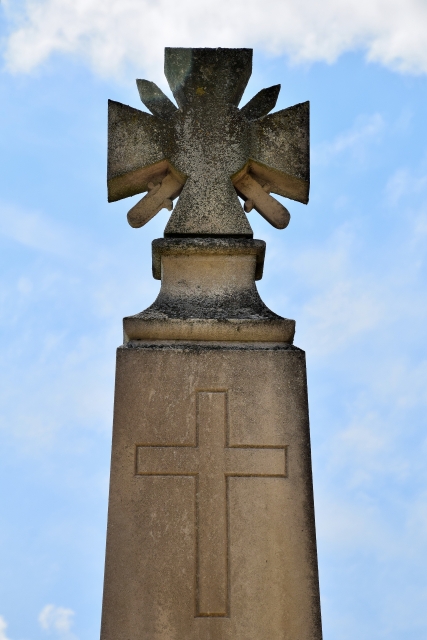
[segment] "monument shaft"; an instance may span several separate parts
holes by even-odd
[[[133,640],[312,640],[321,638],[313,507],[304,353],[290,346],[246,345],[222,346],[194,345],[122,347],[118,351],[111,485],[103,619],[103,640],[122,638]]]

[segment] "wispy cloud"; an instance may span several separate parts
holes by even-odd
[[[23,450],[44,451],[55,445],[58,435],[69,429],[75,434],[88,428],[97,432],[110,428],[112,405],[115,348],[121,341],[121,322],[123,315],[141,311],[155,299],[159,284],[149,276],[150,250],[148,240],[145,247],[145,263],[138,269],[131,269],[116,247],[108,249],[87,237],[84,230],[66,226],[48,215],[0,203],[0,234],[21,246],[23,258],[12,272],[3,273],[1,290],[0,323],[2,335],[10,335],[2,354],[3,364],[0,373],[1,434],[20,440]]]
[[[6,629],[8,625],[7,624],[3,616],[0,615],[0,640],[9,640],[8,636],[6,634]]]
[[[42,213],[37,211],[26,210],[4,202],[0,202],[0,234],[5,236],[26,247],[66,258],[77,259],[82,253],[87,254],[89,243],[87,239],[81,236],[78,238],[73,230]]]
[[[366,156],[368,146],[379,140],[379,137],[384,128],[385,123],[381,114],[377,113],[371,115],[358,117],[352,127],[348,130],[341,133],[333,140],[318,145],[312,149],[312,159],[314,163],[324,164],[344,153],[351,153],[353,160],[363,160]]]
[[[12,72],[29,72],[56,52],[78,55],[102,75],[116,75],[128,64],[135,68],[155,69],[160,74],[164,46],[254,46],[272,54],[287,54],[295,61],[334,61],[344,51],[365,50],[367,58],[404,72],[427,73],[427,51],[425,45],[425,25],[427,18],[427,7],[423,0],[328,0],[316,4],[309,0],[267,0],[261,4],[256,0],[206,0],[196,3],[185,0],[177,4],[174,0],[58,0],[27,0],[24,12],[17,18],[17,9],[9,5],[10,18],[13,22],[5,54],[8,67]]]
[[[331,358],[335,354],[343,351],[363,339],[377,328],[387,312],[387,301],[384,296],[383,282],[367,276],[365,271],[357,267],[357,230],[345,225],[334,231],[328,240],[324,241],[323,245],[307,248],[303,251],[284,253],[271,247],[269,258],[274,265],[275,278],[285,271],[289,276],[288,281],[291,286],[285,288],[292,296],[296,305],[298,342],[302,341],[313,359]],[[287,303],[282,297],[281,288],[275,290],[273,297],[269,296],[269,304],[274,310],[283,309]]]
[[[420,193],[426,190],[427,186],[427,171],[417,175],[412,171],[407,168],[398,168],[389,180],[386,186],[386,194],[389,202],[393,205],[398,205],[403,197]]]
[[[72,609],[65,608],[60,606],[56,606],[52,604],[48,604],[43,608],[38,617],[38,620],[42,629],[48,632],[52,632],[59,636],[62,639],[68,638],[70,640],[74,639],[76,637],[71,633],[71,629],[75,613]]]

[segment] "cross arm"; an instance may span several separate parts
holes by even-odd
[[[269,115],[252,123],[252,139],[251,158],[249,170],[253,177],[270,191],[277,194],[307,204],[309,195],[309,102],[305,102]]]
[[[156,117],[123,104],[110,100],[108,115],[108,168],[107,181],[109,202],[116,201],[148,190],[148,183],[167,174],[169,165],[164,155],[162,141],[164,124]]]

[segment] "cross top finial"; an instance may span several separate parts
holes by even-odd
[[[109,202],[148,191],[147,195],[128,212],[128,220],[132,227],[140,227],[164,207],[172,209],[172,200],[180,196],[165,230],[165,236],[217,236],[252,237],[252,231],[237,195],[244,200],[246,213],[254,208],[276,228],[286,228],[290,217],[286,208],[270,196],[271,192],[305,203],[309,200],[309,102],[267,115],[275,106],[281,85],[262,90],[240,110],[238,105],[252,73],[252,49],[209,49],[165,48],[165,74],[178,107],[153,83],[145,80],[136,80],[141,99],[152,115],[109,100],[109,135],[108,180]]]

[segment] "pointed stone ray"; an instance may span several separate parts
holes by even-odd
[[[284,229],[289,223],[290,219],[290,215],[287,209],[279,202],[269,195],[268,191],[269,185],[262,186],[248,173],[247,173],[236,182],[234,182],[234,186],[240,196],[246,201],[245,206],[245,211],[249,212],[252,207],[273,226],[278,229]]]
[[[163,119],[167,119],[174,115],[177,108],[173,103],[161,90],[155,83],[145,80],[137,79],[136,82],[140,98],[144,105],[156,116]]]
[[[108,194],[108,201],[111,202],[147,191],[149,182],[168,171],[169,164],[162,149],[162,134],[163,122],[154,116],[114,101],[109,100],[108,128],[109,132],[108,147],[108,172],[107,176]]]
[[[260,182],[269,184],[271,191],[280,195],[307,204],[309,192],[309,102],[305,102],[269,115],[252,123],[253,132],[250,167],[250,171]]]
[[[247,85],[252,72],[252,49],[165,48],[165,75],[178,105],[182,108],[203,96],[216,99],[237,106]]]
[[[152,182],[148,185],[149,191],[127,214],[127,218],[130,225],[134,228],[138,228],[143,226],[150,220],[163,208],[172,209],[172,200],[178,196],[183,187],[183,182],[171,172],[164,177],[162,181],[156,184]]]
[[[255,120],[265,116],[276,106],[277,99],[280,91],[281,85],[279,84],[264,89],[257,93],[245,106],[240,109],[241,114],[249,121]]]

